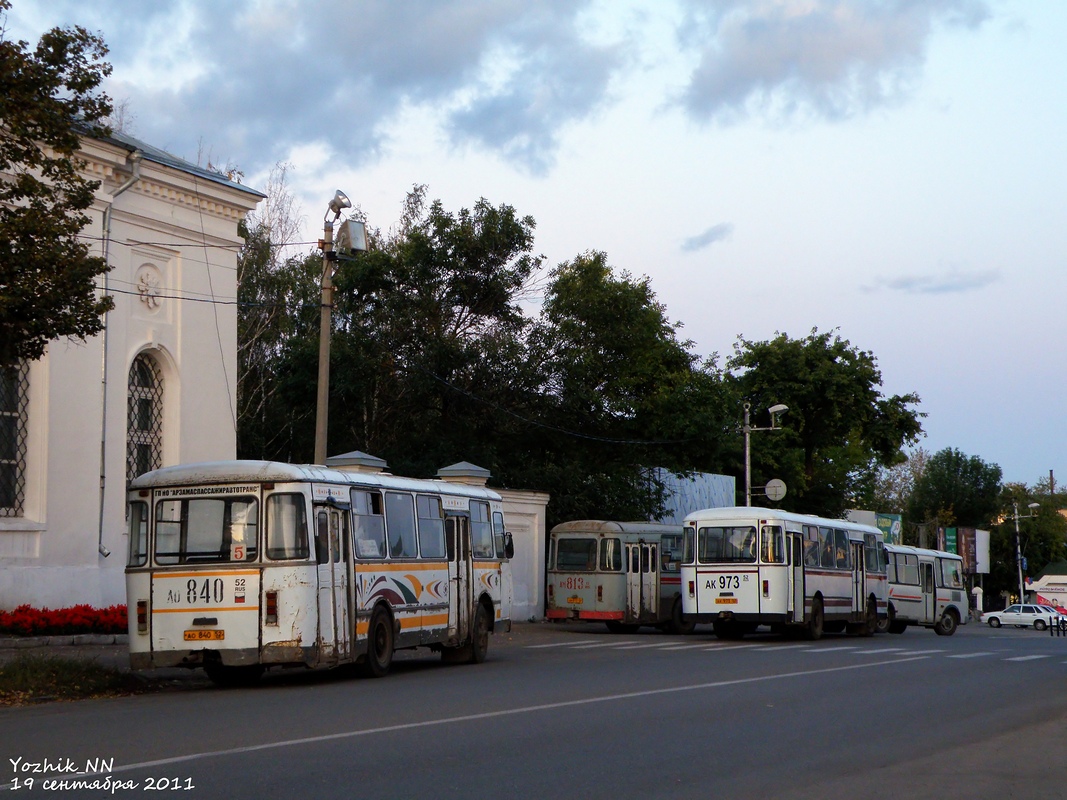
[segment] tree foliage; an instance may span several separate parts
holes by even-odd
[[[659,465],[680,472],[698,470],[719,471],[725,422],[722,380],[712,361],[699,365],[690,342],[677,339],[678,324],[670,322],[646,279],[636,279],[624,272],[616,277],[603,252],[588,252],[554,268],[542,311],[531,340],[532,357],[543,373],[543,406],[554,427],[533,440],[526,473],[533,485],[553,484],[563,490],[553,498],[553,518],[605,517],[623,519],[646,519],[662,513],[663,486],[648,469]]]
[[[999,513],[991,530],[990,552],[991,570],[984,583],[986,596],[1018,595],[1018,571],[1016,566],[1015,513],[1019,514],[1019,550],[1026,563],[1023,576],[1034,576],[1048,564],[1064,560],[1065,554],[1065,538],[1067,534],[1067,520],[1058,512],[1059,504],[1049,497],[1046,484],[1044,494],[1040,485],[1033,491],[1021,484],[1011,483],[1001,487],[997,500]],[[1029,504],[1040,503],[1036,509],[1030,509]]]
[[[101,38],[77,27],[47,31],[32,51],[25,41],[11,42],[0,32],[0,171],[4,176],[0,184],[0,368],[41,357],[49,340],[67,336],[84,339],[102,330],[101,315],[112,307],[111,299],[97,297],[94,280],[108,269],[103,259],[89,254],[89,245],[77,237],[90,220],[85,211],[91,206],[98,183],[83,178],[77,156],[81,134],[98,135],[107,131],[98,124],[112,112],[109,98],[98,89],[112,68],[104,60],[108,50]],[[0,0],[0,25],[10,7],[10,0]]]
[[[999,466],[988,463],[976,456],[968,456],[953,448],[945,448],[929,458],[913,489],[908,505],[908,518],[915,523],[933,522],[943,525],[956,525],[968,527],[987,527],[1001,509],[1000,497],[1002,472]]]
[[[920,402],[916,394],[885,396],[880,393],[881,377],[874,354],[856,348],[836,334],[814,330],[804,339],[792,339],[782,332],[772,340],[757,342],[739,338],[727,366],[739,398],[750,403],[754,414],[779,403],[789,406],[780,431],[759,433],[751,436],[753,485],[761,485],[774,476],[785,480],[789,491],[783,505],[794,510],[836,516],[872,497],[876,467],[897,464],[905,459],[901,448],[916,441],[922,432],[920,412],[912,408]],[[753,426],[766,426],[766,419],[752,418]]]

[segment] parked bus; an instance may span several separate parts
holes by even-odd
[[[695,625],[682,617],[680,589],[681,526],[652,523],[583,520],[560,523],[550,533],[547,566],[547,593],[546,618],[553,620],[574,619],[604,621],[611,632],[633,632],[643,625],[656,626],[675,633],[690,633]]]
[[[888,616],[881,625],[891,633],[903,633],[909,624],[933,629],[939,635],[952,635],[958,626],[967,622],[969,608],[967,591],[964,583],[963,560],[958,554],[907,546],[885,544],[889,595]]]
[[[810,639],[819,639],[824,632],[845,631],[867,635],[874,634],[879,620],[887,615],[887,586],[882,533],[876,527],[753,506],[700,510],[685,517],[684,548],[681,569],[683,615],[697,623],[712,623],[719,638],[739,638],[762,624],[784,632],[804,633]]]
[[[260,461],[232,461],[166,467],[134,479],[129,495],[129,549],[126,573],[131,667],[201,667],[218,683],[247,682],[272,666],[330,667],[357,662],[375,678],[388,673],[396,648],[430,647],[451,661],[481,662],[486,656],[490,632],[510,629],[512,543],[504,529],[501,496],[489,489],[438,480],[418,480],[377,473]]]

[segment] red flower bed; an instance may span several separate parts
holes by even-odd
[[[36,609],[28,605],[22,605],[9,612],[0,610],[0,635],[36,636],[97,633],[102,634],[119,634],[127,632],[127,608],[123,605],[115,605],[107,608],[99,609],[84,604],[62,609]]]

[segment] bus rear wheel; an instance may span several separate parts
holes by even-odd
[[[363,666],[363,673],[368,677],[379,678],[385,676],[390,670],[394,652],[394,634],[390,616],[380,605],[373,613],[368,630],[368,649]]]
[[[669,633],[682,635],[692,633],[695,628],[695,622],[685,617],[682,612],[682,603],[681,598],[677,598],[673,605],[671,619],[668,627]]]
[[[218,686],[229,688],[255,685],[265,670],[262,665],[233,666],[225,666],[220,662],[212,660],[204,663],[204,669],[210,680]]]
[[[746,632],[746,628],[742,625],[736,622],[730,621],[716,621],[714,624],[714,632],[717,638],[727,640],[738,640],[742,639]]]
[[[472,633],[470,663],[479,664],[485,661],[489,645],[489,614],[484,604],[478,603]]]
[[[813,641],[821,638],[824,630],[824,619],[823,602],[821,597],[817,597],[813,600],[811,616],[806,631],[806,638]]]
[[[877,633],[885,633],[890,632],[895,622],[895,609],[892,603],[888,604],[886,617],[879,619],[876,627]]]

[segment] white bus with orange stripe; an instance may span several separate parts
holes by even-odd
[[[135,668],[203,667],[216,682],[230,683],[253,679],[269,666],[327,667],[359,662],[369,675],[382,676],[389,670],[395,649],[425,647],[441,651],[445,660],[480,662],[486,657],[490,632],[510,629],[512,542],[504,527],[501,497],[490,489],[439,480],[416,480],[387,474],[261,461],[231,461],[166,467],[133,480],[129,497],[129,553],[126,571],[131,665]]]
[[[547,589],[546,618],[553,620],[573,619],[604,622],[612,632],[633,632],[643,625],[655,626],[677,633],[689,633],[695,626],[683,618],[680,593],[680,566],[682,526],[655,523],[578,520],[556,525],[550,533],[547,566]]]
[[[685,517],[684,551],[681,569],[683,611],[688,619],[712,623],[719,638],[738,638],[760,625],[804,634],[816,640],[825,632],[847,631],[871,636],[888,613],[884,536],[877,528],[845,521],[754,507],[710,508]]]

